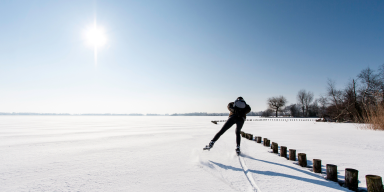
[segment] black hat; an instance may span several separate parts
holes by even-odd
[[[242,97],[238,97],[234,103],[234,106],[240,108],[245,108],[246,107],[246,103]]]

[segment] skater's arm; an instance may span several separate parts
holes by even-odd
[[[245,114],[249,113],[251,110],[250,106],[248,105],[246,105],[245,110]]]
[[[230,102],[227,107],[230,112],[235,113],[235,110],[233,106],[234,102]]]

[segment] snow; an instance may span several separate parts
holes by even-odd
[[[239,158],[235,152],[235,140],[234,127],[230,129],[218,140],[210,151],[201,150],[213,137],[223,124],[219,122],[217,126],[209,121],[214,120],[225,120],[227,117],[182,117],[164,116],[160,117],[104,116],[0,116],[0,191],[182,191],[349,191],[336,183],[324,179],[325,175],[311,172],[309,168],[302,168],[295,163],[270,152],[270,148],[249,140],[242,139],[242,154]],[[309,166],[312,159],[321,159],[324,173],[326,163],[338,165],[339,180],[344,180],[344,168],[353,168],[359,170],[359,187],[366,188],[365,175],[370,174],[384,176],[384,168],[381,164],[384,157],[383,132],[358,129],[357,124],[324,123],[309,121],[246,121],[242,131],[258,136],[265,137],[289,149],[297,149],[296,153],[306,153]]]

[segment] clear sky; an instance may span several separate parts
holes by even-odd
[[[327,0],[277,1],[226,1],[222,0],[124,1],[2,1],[0,5],[0,112],[104,113],[174,113],[197,112],[227,112],[226,105],[242,95],[254,111],[265,110],[267,97],[284,95],[290,103],[296,103],[296,94],[301,88],[314,92],[315,97],[325,93],[327,78],[334,79],[341,88],[367,66],[375,69],[384,62],[384,1]],[[89,40],[89,30],[96,25],[101,38],[105,38],[105,43],[97,47],[97,63],[95,57],[95,47]]]

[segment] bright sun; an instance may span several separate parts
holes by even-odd
[[[104,29],[100,27],[98,27],[95,20],[94,24],[88,28],[87,29],[85,32],[85,38],[88,44],[93,47],[94,53],[94,58],[95,66],[97,66],[98,54],[98,49],[103,46],[107,43],[107,40]]]
[[[95,25],[91,27],[90,27],[87,31],[85,35],[86,39],[87,39],[87,43],[95,47],[100,47],[106,44],[106,37],[105,33],[103,29]]]

